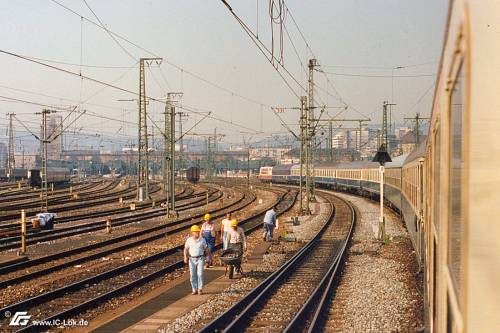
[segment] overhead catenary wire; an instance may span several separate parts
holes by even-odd
[[[139,95],[139,93],[107,82],[90,77],[85,75],[81,75],[78,73],[52,65],[48,64],[32,59],[26,57],[18,54],[0,49],[0,53],[3,53],[15,57],[47,67],[73,76],[80,77],[92,82],[124,92],[130,94],[137,96]],[[243,128],[248,129],[252,131],[257,132],[256,130],[248,128],[248,127],[227,121],[213,116],[209,118]],[[144,97],[148,99],[162,104],[166,103],[165,101],[149,96]],[[187,111],[194,112],[188,109],[184,104],[182,108]],[[166,134],[154,123],[157,128],[161,131],[162,135]]]
[[[54,99],[66,101],[74,103],[79,103],[91,106],[101,107],[103,108],[121,110],[123,112],[124,108],[107,105],[92,103],[91,103],[84,101],[79,101],[74,99],[70,99],[58,96],[50,95],[42,93],[32,91],[24,89],[16,88],[3,85],[0,84],[0,88],[30,94],[41,96]],[[125,109],[129,112],[133,111],[137,111],[135,110],[131,110]]]
[[[279,69],[280,68],[292,79],[303,92],[307,91],[306,89],[274,55],[272,51],[263,43],[240,17],[235,13],[230,5],[224,0],[220,1],[227,7],[231,14],[240,25],[243,29],[267,60],[273,67],[285,84],[296,98],[300,100],[300,96],[291,85]],[[277,65],[274,65],[275,60]]]
[[[367,66],[361,65],[322,65],[323,68],[337,68],[358,69],[370,69],[387,70],[391,70],[395,68],[394,66],[373,66],[365,65]],[[423,66],[437,63],[439,61],[426,61],[428,62],[424,62],[415,64],[401,65],[400,67],[406,68]]]
[[[137,61],[137,58],[133,55],[117,40],[113,34],[112,35],[108,29],[90,6],[87,1],[88,0],[83,0],[83,1],[87,7],[91,12],[100,24],[105,30],[108,34],[119,47],[130,57],[134,60]]]
[[[351,105],[342,97],[337,89],[326,74],[324,74],[326,80],[328,85],[332,88],[336,95],[331,94],[327,89],[326,91],[327,95],[332,97],[337,100],[344,105],[348,107],[364,117],[368,119],[368,117],[362,113],[353,106]],[[303,41],[310,53],[313,58],[318,59],[315,53],[312,49],[304,34],[298,24],[289,8],[285,3],[285,7],[288,15],[291,19],[296,28],[300,35]],[[325,90],[315,84],[315,86],[324,91]],[[321,64],[320,62],[320,67],[322,67]]]
[[[325,74],[337,76],[357,77],[372,78],[407,78],[428,77],[434,77],[437,75],[435,74],[425,74],[403,75],[375,75],[369,74],[347,73],[341,73],[325,71],[320,69],[316,70]]]
[[[154,57],[163,58],[163,62],[175,68],[180,71],[197,79],[215,88],[227,92],[225,93],[233,94],[239,98],[240,98],[254,104],[271,106],[267,104],[241,94],[231,90],[211,81],[172,62],[167,59],[167,57],[162,57],[154,52],[149,50],[125,37],[111,30],[104,27],[100,24],[88,18],[84,15],[76,11],[56,0],[50,0],[50,1],[76,16],[83,19],[87,22],[101,29],[106,30],[110,34],[119,39]],[[107,66],[108,69],[113,67]]]

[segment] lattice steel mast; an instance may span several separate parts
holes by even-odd
[[[144,70],[145,64],[149,65],[150,63],[154,61],[158,64],[163,60],[160,58],[140,58],[139,88],[138,129],[138,151],[139,157],[138,164],[137,197],[139,201],[149,198],[149,149],[148,145],[147,112],[147,105],[148,103],[146,93],[145,71]]]
[[[314,155],[314,148],[313,146],[315,135],[314,90],[314,67],[318,65],[316,59],[310,59],[308,67],[309,68],[308,91],[308,107],[306,121],[307,125],[306,134],[306,194],[307,202],[315,202],[315,192],[314,169],[313,165]]]
[[[14,141],[13,122],[13,118],[15,115],[15,113],[8,113],[9,119],[9,124],[8,133],[9,131],[8,151],[7,170],[9,181],[13,181],[14,180],[15,158]]]

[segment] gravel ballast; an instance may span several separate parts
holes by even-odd
[[[386,232],[390,240],[385,244],[375,241],[372,227],[378,223],[379,205],[364,198],[339,193],[338,195],[350,201],[357,207],[357,220],[351,244],[329,315],[327,330],[334,332],[415,332],[423,326],[423,301],[422,296],[419,292],[419,282],[417,278],[418,266],[408,234],[398,217],[391,211],[386,208]]]

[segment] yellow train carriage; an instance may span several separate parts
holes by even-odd
[[[498,290],[500,283],[500,224],[497,219],[500,214],[500,104],[500,46],[498,42],[500,34],[500,2],[496,0],[455,0],[450,3],[448,23],[435,90],[424,168],[423,187],[425,191],[423,209],[426,244],[425,254],[426,262],[426,325],[429,332],[500,332],[500,301]]]

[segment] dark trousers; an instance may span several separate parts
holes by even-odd
[[[274,226],[273,224],[265,223],[263,224],[264,228],[264,232],[266,235],[266,241],[270,242],[271,241],[273,240],[273,236]]]

